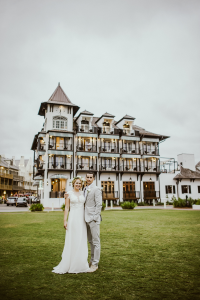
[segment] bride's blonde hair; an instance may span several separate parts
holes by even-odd
[[[81,189],[83,185],[83,180],[79,177],[74,177],[72,181],[72,186],[74,187],[75,182],[78,180],[82,181],[81,182]]]

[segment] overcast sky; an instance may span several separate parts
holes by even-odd
[[[72,102],[80,106],[79,112],[86,109],[98,116],[106,112],[114,114],[117,121],[126,114],[136,117],[135,124],[153,132],[170,136],[160,147],[161,156],[176,158],[178,153],[190,153],[195,154],[195,162],[200,161],[200,138],[199,131],[200,95],[200,1],[190,0],[137,0],[105,0],[69,0],[31,0],[0,0],[0,124],[0,154],[4,154],[8,157],[14,156],[18,158],[22,155],[28,158],[33,156],[33,151],[30,150],[34,136],[42,127],[44,121],[43,117],[37,115],[41,103],[48,100],[60,81],[61,86]]]

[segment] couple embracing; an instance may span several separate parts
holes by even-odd
[[[60,274],[69,273],[74,273],[93,272],[97,270],[100,257],[100,225],[101,217],[102,199],[101,190],[94,184],[94,173],[88,171],[86,178],[87,185],[82,192],[83,182],[81,178],[75,177],[72,182],[73,190],[66,193],[65,194],[64,228],[66,229],[65,243],[62,255],[62,259],[58,266],[54,267],[52,272]],[[87,239],[90,244],[91,250],[91,259],[88,265],[88,252]]]

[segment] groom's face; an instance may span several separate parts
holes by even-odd
[[[88,185],[92,184],[94,180],[93,174],[87,174],[86,177],[86,181]]]

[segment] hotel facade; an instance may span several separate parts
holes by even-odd
[[[41,103],[38,114],[44,117],[44,122],[42,130],[35,135],[31,148],[34,152],[34,162],[33,173],[34,179],[40,180],[41,201],[45,207],[51,207],[53,202],[54,207],[59,207],[64,201],[64,191],[72,189],[71,180],[74,176],[80,176],[85,177],[88,171],[95,172],[95,177],[96,185],[102,188],[103,200],[112,200],[120,202],[129,200],[150,202],[154,199],[160,200],[160,177],[161,171],[160,160],[159,143],[167,139],[167,136],[149,132],[135,124],[135,118],[127,114],[118,121],[114,119],[115,116],[107,112],[96,118],[93,113],[85,110],[77,114],[79,107],[71,102],[59,84],[58,86],[48,101]]]

